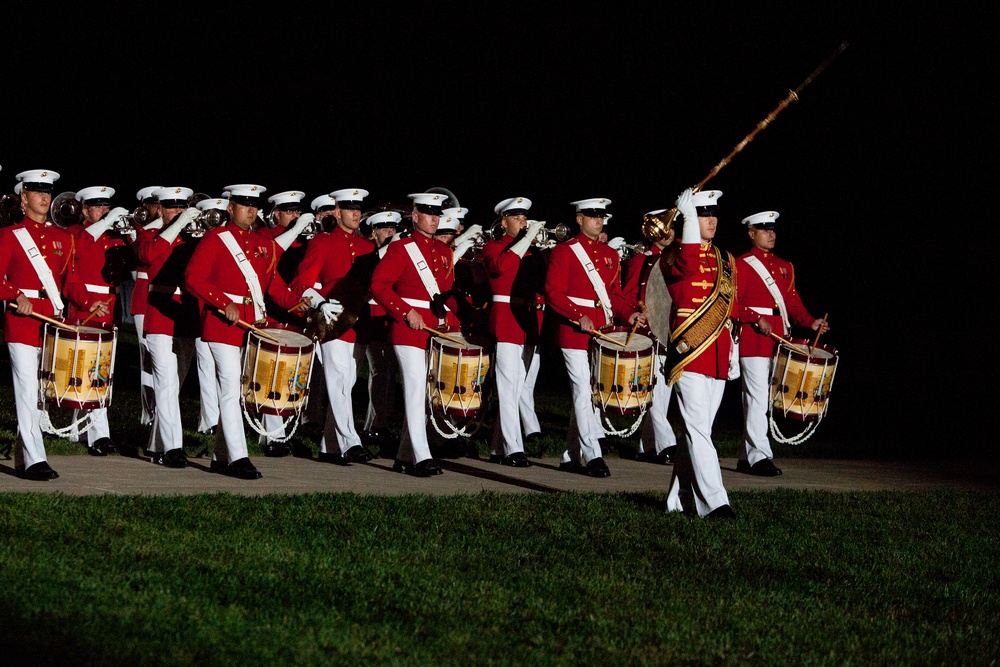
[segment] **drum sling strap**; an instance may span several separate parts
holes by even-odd
[[[775,302],[778,306],[782,319],[785,328],[783,333],[791,332],[791,327],[787,313],[787,309],[782,295],[773,278],[757,257],[751,255],[744,258],[744,261],[751,266],[762,280]]]
[[[26,254],[42,285],[48,298],[57,314],[63,310],[64,305],[51,270],[43,258],[28,229],[21,227],[12,231],[18,240]]]
[[[225,244],[243,275],[251,294],[254,308],[255,322],[264,320],[264,298],[257,274],[249,260],[245,255],[230,231],[226,230],[220,233],[218,238]]]
[[[722,250],[713,247],[718,268],[717,279],[712,292],[695,312],[687,318],[671,333],[667,366],[669,370],[668,385],[674,384],[681,376],[685,367],[715,341],[725,328],[736,295],[735,282],[736,267],[733,256],[727,252],[727,260],[722,262]]]
[[[571,244],[571,248],[584,269],[593,287],[605,317],[605,321],[609,324],[613,322],[613,315],[610,306],[610,299],[605,285],[599,273],[580,242]]]
[[[428,298],[429,302],[433,303],[435,298],[440,292],[437,282],[430,268],[417,245],[416,241],[404,245],[405,248],[428,294]],[[444,317],[439,317],[439,325],[444,325]]]

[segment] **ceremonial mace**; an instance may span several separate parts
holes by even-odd
[[[793,101],[797,101],[802,90],[807,86],[847,48],[849,42],[843,41],[796,89],[789,91],[788,95],[735,146],[730,153],[711,169],[707,175],[692,188],[692,192],[698,192],[715,176],[766,127]],[[664,237],[668,233],[677,214],[677,208],[672,208],[666,213],[655,216],[648,215],[643,218],[642,232],[645,237],[655,241]]]

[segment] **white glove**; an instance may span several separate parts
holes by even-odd
[[[292,225],[278,236],[275,241],[283,250],[287,250],[295,239],[315,218],[314,214],[310,213],[304,213],[299,216]]]
[[[453,252],[453,262],[459,261],[464,254],[470,249],[471,249],[476,242],[473,240],[466,240],[461,243],[457,244]]]
[[[315,288],[308,288],[303,292],[302,297],[303,300],[308,300],[310,307],[317,308],[326,300]]]
[[[319,305],[319,310],[328,324],[335,323],[344,309],[341,303],[333,298]]]
[[[124,215],[128,214],[127,210],[121,207],[117,207],[113,209],[101,219],[86,227],[85,231],[89,234],[96,240],[116,222]]]
[[[482,234],[482,227],[478,224],[474,224],[469,227],[460,235],[453,240],[456,248],[461,244],[467,242],[473,242],[476,237]]]
[[[159,229],[163,227],[164,222],[162,217],[158,217],[143,227],[144,231],[145,230]]]
[[[189,226],[191,222],[201,214],[200,210],[194,207],[188,207],[177,216],[173,223],[161,232],[159,237],[171,244],[183,230]]]
[[[684,223],[682,233],[682,243],[688,244],[701,242],[701,233],[697,215],[697,210],[692,201],[693,193],[691,188],[688,188],[677,197],[676,204],[678,211],[684,218]]]
[[[625,239],[622,237],[615,237],[608,241],[608,245],[614,250],[619,251],[624,244],[625,246]]]
[[[525,229],[525,236],[510,246],[510,251],[522,258],[539,232],[544,226],[544,221],[533,220],[529,220]]]

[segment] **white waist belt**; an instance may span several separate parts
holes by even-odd
[[[323,288],[323,284],[318,282],[313,284],[313,289],[320,290]]]
[[[430,309],[431,305],[429,301],[425,300],[412,299],[408,298],[402,298],[403,301],[409,305],[418,308]],[[444,305],[445,310],[451,312],[447,305],[441,304]]]
[[[180,287],[172,288],[166,285],[149,285],[149,292],[162,293],[171,293],[175,295],[181,295],[182,291]]]
[[[143,271],[137,271],[136,274],[136,279],[140,279],[147,280],[149,279],[148,273]]]
[[[759,314],[766,315],[775,315],[775,308],[753,307],[749,307],[750,310]]]
[[[118,293],[118,288],[116,287],[113,288],[105,285],[100,285],[84,284],[84,285],[88,292],[104,294]]]
[[[492,302],[505,303],[510,303],[512,298],[508,295],[496,295],[496,294],[492,296]]]
[[[47,298],[45,294],[44,290],[25,289],[20,289],[20,292],[29,298],[42,299]]]
[[[228,293],[224,293],[225,296],[235,303],[247,305],[252,305],[252,297],[249,295],[237,295]]]
[[[512,297],[508,295],[492,295],[492,301],[496,303],[509,303],[530,305],[539,310],[544,310],[544,304],[538,304],[527,298],[521,297]]]
[[[599,300],[595,299],[585,299],[571,296],[567,298],[573,303],[577,305],[591,307],[599,307]]]

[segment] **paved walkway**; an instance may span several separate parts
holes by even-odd
[[[567,491],[594,492],[667,492],[672,467],[614,458],[606,459],[612,472],[611,478],[599,479],[558,471],[558,459],[534,459],[532,468],[514,469],[470,458],[441,460],[446,474],[431,478],[415,478],[392,472],[392,460],[384,459],[343,467],[306,459],[254,457],[253,462],[264,475],[261,480],[243,481],[208,472],[208,460],[192,458],[192,467],[176,470],[152,464],[147,460],[112,456],[100,458],[78,455],[50,457],[50,464],[61,476],[50,482],[31,482],[15,477],[12,461],[0,461],[0,492],[46,492],[73,495],[115,494],[120,495],[182,495],[223,492],[245,495],[345,492],[374,495],[431,494],[474,494],[482,491],[528,493]],[[964,460],[945,463],[804,459],[784,459],[777,462],[785,474],[775,478],[759,478],[735,472],[735,459],[722,459],[723,477],[727,490],[787,488],[835,491],[922,490],[945,488],[969,488],[1000,491],[1000,464]]]

